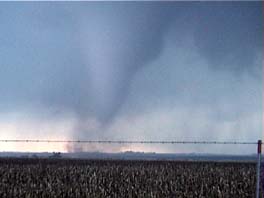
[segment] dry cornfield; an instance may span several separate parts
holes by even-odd
[[[2,158],[0,161],[0,198],[6,198],[17,197],[21,198],[70,197],[76,198],[77,197],[114,197],[118,198],[123,197],[142,197],[146,198],[151,197],[161,198],[166,197],[170,198],[175,197],[197,198],[201,197],[208,198],[222,198],[241,198],[246,197],[250,198],[254,197],[255,192],[256,172],[256,163],[215,162],[161,161],[96,160],[44,159],[14,159]]]

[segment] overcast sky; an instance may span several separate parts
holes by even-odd
[[[256,141],[262,137],[262,81],[263,47],[263,15],[262,2],[50,2],[0,2],[0,139],[62,139],[137,140],[181,140]],[[253,146],[171,146],[127,145],[111,148],[111,146],[99,147],[95,145],[84,147],[69,145],[46,145],[38,146],[1,143],[1,150],[63,150],[86,149],[110,151],[137,150],[164,152],[177,152],[252,153],[257,149]]]

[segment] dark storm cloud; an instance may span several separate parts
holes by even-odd
[[[262,37],[263,37],[262,2],[206,2],[208,3],[203,3],[199,6],[199,10],[196,12],[197,16],[196,21],[199,24],[196,24],[197,29],[195,30],[194,37],[197,45],[201,54],[207,58],[211,67],[218,69],[232,70],[236,72],[260,72],[262,68],[253,68],[254,61],[261,52],[263,45]]]
[[[189,31],[193,32],[193,37],[201,55],[205,57],[213,69],[218,68],[235,71],[251,71],[252,63],[261,47],[261,41],[262,19],[261,2],[246,3],[242,2],[228,3],[230,2],[217,3],[205,2],[201,3],[177,2],[114,2],[48,3],[26,2],[2,3],[0,7],[1,24],[0,39],[0,105],[2,111],[10,111],[21,107],[25,108],[51,107],[63,111],[73,111],[82,118],[94,116],[103,122],[108,122],[114,117],[125,100],[133,75],[143,67],[156,60],[163,50],[163,41],[167,34],[169,28],[176,32],[174,40],[180,40]]]

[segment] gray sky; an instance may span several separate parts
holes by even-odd
[[[262,101],[263,11],[261,2],[55,2],[0,2],[0,9],[0,139],[7,139],[42,139],[82,139],[181,140],[228,140],[255,141],[262,138]],[[255,147],[236,147],[208,146],[196,147],[169,146],[157,147],[126,145],[116,150],[136,149],[148,151],[165,152],[230,152],[231,148],[233,153],[255,152]],[[0,145],[5,150],[25,150],[34,148],[23,145]],[[100,150],[103,149],[93,145],[90,149]],[[68,145],[66,149],[73,150],[75,146]],[[113,148],[104,147],[109,151]]]

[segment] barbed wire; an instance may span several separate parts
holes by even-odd
[[[156,141],[142,140],[144,141],[138,140],[90,140],[50,140],[44,139],[46,140],[36,139],[0,139],[0,142],[4,142],[9,143],[7,142],[22,143],[70,143],[84,143],[88,144],[92,143],[105,144],[223,144],[242,145],[255,145],[259,143],[257,142],[235,141]]]

